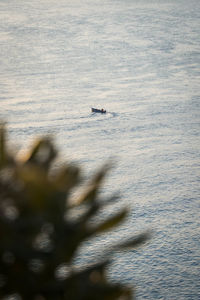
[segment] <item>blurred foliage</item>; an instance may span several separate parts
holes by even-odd
[[[90,222],[103,206],[106,205],[107,201],[99,201],[99,193],[105,176],[110,167],[108,164],[102,167],[93,177],[85,190],[77,197],[75,202],[70,202],[70,196],[73,190],[81,185],[81,179],[80,168],[75,165],[69,163],[59,168],[52,168],[52,164],[57,156],[57,152],[51,139],[45,138],[38,140],[27,155],[22,158],[8,150],[5,126],[2,125],[0,131],[0,299],[6,299],[10,295],[14,295],[11,299],[33,299],[37,300],[52,299],[61,299],[76,300],[133,299],[133,290],[121,284],[110,283],[106,276],[106,269],[109,262],[108,254],[120,249],[132,248],[142,243],[148,238],[149,234],[145,233],[109,248],[105,258],[84,269],[73,268],[72,260],[76,257],[77,250],[83,241],[100,233],[111,229],[120,223],[127,216],[127,210],[123,209],[97,224]],[[79,212],[76,218],[70,217],[75,205]],[[114,197],[108,200],[112,202]]]

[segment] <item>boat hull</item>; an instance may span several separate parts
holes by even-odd
[[[102,109],[91,108],[91,111],[97,113],[106,113],[106,110]]]

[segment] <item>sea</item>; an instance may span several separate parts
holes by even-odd
[[[59,152],[60,162],[71,161],[79,164],[86,179],[88,178],[105,163],[111,160],[114,165],[105,181],[101,197],[109,197],[115,193],[120,193],[120,198],[110,207],[104,207],[97,219],[103,220],[122,207],[128,207],[129,213],[126,221],[114,231],[85,242],[75,263],[86,265],[98,259],[103,251],[115,244],[147,230],[151,231],[151,239],[141,247],[123,253],[119,252],[112,256],[112,261],[108,271],[109,281],[123,283],[135,289],[136,299],[195,300],[200,299],[200,106],[200,0],[195,0],[42,0],[0,0],[0,120],[6,122],[10,146],[13,151],[26,151],[37,137],[52,135]],[[91,107],[106,109],[106,114],[91,113]]]

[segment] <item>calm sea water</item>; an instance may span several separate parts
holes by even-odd
[[[62,158],[76,160],[89,172],[98,167],[110,157],[114,157],[117,164],[105,186],[105,194],[118,190],[123,194],[117,206],[130,206],[130,215],[126,223],[110,236],[97,238],[92,244],[86,243],[85,247],[80,253],[80,262],[85,264],[101,254],[102,249],[123,238],[150,228],[154,233],[152,240],[146,245],[136,251],[129,252],[124,255],[117,254],[109,271],[112,280],[120,280],[131,286],[136,286],[137,299],[200,299],[200,214],[199,165],[200,139],[199,135],[200,123],[199,107],[200,93],[200,0],[155,1],[111,0],[23,1],[8,0],[0,2],[0,118],[7,121],[10,139],[23,148],[28,147],[35,136],[52,133],[61,151]],[[104,108],[109,112],[105,115],[95,115],[90,113],[91,106]],[[101,213],[103,217],[110,213],[110,209]]]

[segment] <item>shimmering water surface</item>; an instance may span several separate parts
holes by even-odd
[[[199,136],[200,64],[200,0],[153,1],[115,0],[68,0],[64,1],[46,0],[25,1],[7,0],[0,3],[0,118],[8,121],[9,137],[23,148],[28,146],[36,135],[54,133],[56,142],[60,147],[63,159],[77,160],[88,171],[98,167],[109,157],[114,157],[117,164],[105,187],[105,191],[110,193],[119,189],[123,197],[117,205],[128,205],[131,210],[128,221],[117,231],[110,236],[96,239],[94,244],[86,244],[87,251],[80,252],[80,261],[85,263],[99,256],[104,247],[117,240],[150,228],[155,231],[150,243],[139,249],[122,255],[118,252],[109,271],[112,280],[119,280],[137,287],[137,299],[200,299],[200,243],[199,160],[200,140]],[[108,113],[104,115],[91,114],[90,110],[92,106],[106,109]],[[110,210],[101,212],[104,218]]]

